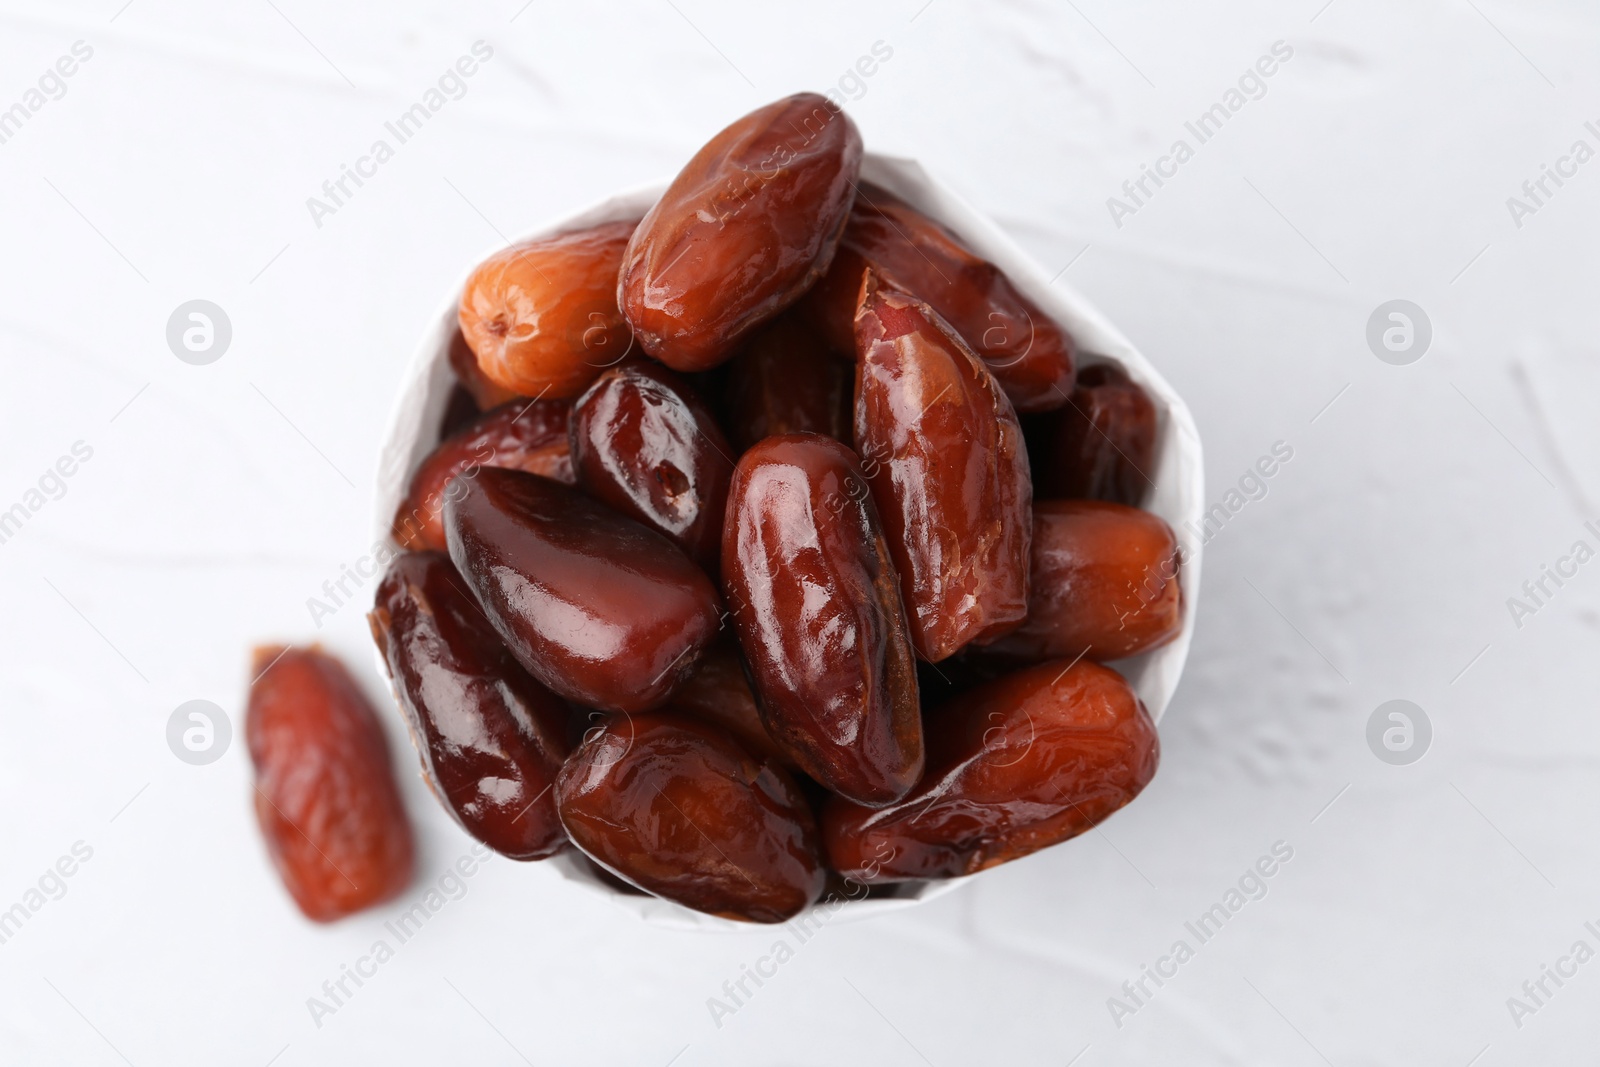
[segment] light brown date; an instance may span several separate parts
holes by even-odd
[[[607,367],[618,363],[631,348],[631,333],[617,306],[616,278],[634,222],[613,222],[587,229],[525,242],[500,251],[478,267],[466,284],[459,309],[460,328],[485,378],[515,395],[555,399],[575,397]]]
[[[486,411],[516,398],[517,394],[496,384],[485,375],[479,365],[477,358],[458,325],[452,336],[448,351],[448,360],[460,386],[470,395],[480,411]]]

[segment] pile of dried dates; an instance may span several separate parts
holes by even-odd
[[[698,151],[646,216],[514,245],[480,265],[463,291],[451,361],[459,381],[436,449],[417,468],[392,527],[398,545],[369,618],[428,780],[441,802],[473,837],[512,859],[539,860],[574,845],[614,883],[728,919],[781,923],[843,884],[874,886],[971,874],[1081,834],[1137,796],[1158,766],[1158,734],[1134,690],[1104,663],[1169,642],[1182,625],[1178,545],[1168,524],[1137,507],[1150,486],[1158,415],[1145,391],[1112,363],[1076,367],[1074,342],[1005,277],[936,222],[859,176],[862,142],[853,121],[821,96],[800,93],[743,116]],[[373,901],[386,895],[386,865],[410,864],[411,838],[387,821],[399,805],[381,787],[320,822],[323,848],[360,871],[303,890],[328,914],[343,913],[363,876]],[[374,758],[371,742],[334,723],[303,776]],[[317,663],[292,665],[313,683]]]

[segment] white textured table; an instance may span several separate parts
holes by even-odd
[[[1,720],[0,1057],[6,1064],[746,1063],[1491,1065],[1588,1062],[1600,1030],[1600,732],[1595,707],[1600,606],[1600,459],[1596,236],[1600,219],[1600,14],[1578,3],[1312,1],[1302,4],[931,3],[754,5],[680,0],[613,5],[201,3],[107,0],[0,8],[1,420],[0,577],[6,710]],[[364,583],[334,604],[323,589],[366,553],[368,487],[395,374],[450,280],[497,237],[674,168],[713,130],[758,103],[804,87],[839,90],[874,148],[919,157],[1101,306],[1189,400],[1206,443],[1209,497],[1218,503],[1191,666],[1163,723],[1164,766],[1146,795],[1096,833],[1003,869],[922,908],[867,924],[703,938],[651,929],[535,867],[490,860],[409,939],[319,1019],[308,1009],[468,847],[412,774],[404,782],[423,842],[419,882],[400,904],[324,929],[302,922],[271,873],[248,809],[248,763],[238,736],[217,763],[189,767],[167,748],[167,718],[188,699],[216,701],[238,726],[250,643],[318,638],[370,676]],[[164,336],[174,308],[199,298],[225,309],[233,339],[209,366],[181,363]],[[1426,757],[1393,766],[1368,747],[1368,717],[1389,699],[1412,700],[1432,723]],[[1375,308],[1412,300],[1432,325],[1427,353],[1404,366],[1378,359],[1366,337]],[[403,142],[387,130],[481,39],[492,49]],[[758,964],[731,1015],[707,1008]],[[1249,473],[1275,447],[1293,454],[1266,480]]]

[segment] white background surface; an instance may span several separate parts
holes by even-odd
[[[94,855],[0,952],[0,1059],[9,1064],[716,1063],[1468,1065],[1588,1062],[1600,1030],[1600,963],[1590,961],[1518,1029],[1505,1003],[1600,920],[1600,736],[1595,704],[1600,562],[1591,562],[1518,629],[1505,601],[1583,537],[1600,495],[1596,298],[1600,161],[1591,161],[1518,229],[1504,202],[1600,120],[1592,5],[1482,1],[1184,4],[890,2],[760,6],[679,0],[624,5],[199,3],[109,1],[0,6],[0,108],[82,39],[95,55],[0,151],[1,509],[81,439],[95,454],[0,552],[5,712],[0,721],[0,908],[9,906],[80,839]],[[1201,614],[1188,672],[1164,721],[1162,772],[1140,800],[1094,832],[904,915],[823,929],[719,1029],[706,1003],[781,936],[770,930],[717,938],[651,930],[535,866],[492,861],[339,1011],[315,1026],[305,1004],[468,846],[412,774],[404,782],[423,842],[418,885],[397,905],[326,928],[303,922],[271,873],[248,808],[248,761],[240,742],[207,768],[180,764],[163,737],[176,704],[211,698],[239,720],[251,643],[319,638],[358,668],[376,697],[361,599],[314,628],[305,601],[366,550],[368,488],[396,373],[451,278],[506,234],[674,168],[727,120],[788,91],[829,87],[880,39],[894,50],[850,107],[871,146],[918,157],[1097,303],[1187,397],[1204,438],[1213,500],[1281,439],[1295,456],[1207,547]],[[354,199],[317,229],[304,204],[480,37],[496,56]],[[1104,203],[1281,38],[1295,56],[1137,215],[1114,227]],[[1295,857],[1135,1015],[1115,1026],[1107,1002],[1280,839]],[[168,314],[195,296],[217,301],[233,319],[233,347],[207,368],[179,363],[163,340]],[[1400,368],[1376,360],[1363,339],[1370,311],[1395,296],[1422,304],[1436,333],[1425,359]],[[1411,767],[1381,764],[1363,739],[1371,710],[1397,696],[1418,702],[1433,720],[1433,748]]]

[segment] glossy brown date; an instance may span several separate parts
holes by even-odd
[[[1089,500],[1035,502],[1031,592],[1028,616],[1022,626],[984,651],[997,657],[1029,660],[1084,655],[1099,662],[1134,655],[1163,645],[1178,635],[1182,625],[1183,604],[1179,578],[1181,558],[1172,528],[1157,516],[1125,505]]]
[[[970,642],[986,643],[1015,627],[1026,614],[1031,493],[1029,466],[1017,416],[985,366],[927,305],[891,289],[876,286],[870,273],[855,323],[858,353],[855,410],[855,439],[899,577],[916,652],[925,660],[937,663]]]
[[[1160,755],[1156,730],[1141,702],[1120,675],[1096,664],[1061,660],[1042,664],[999,679],[959,696],[929,716],[929,767],[917,789],[892,806],[874,810],[834,797],[822,814],[824,846],[831,866],[846,877],[865,884],[968,875],[1023,856],[1083,833],[1132,800],[1154,776]]]
[[[295,902],[307,917],[320,922],[332,921],[393,897],[411,880],[414,850],[411,828],[392,774],[387,744],[373,708],[341,663],[318,649],[265,646],[254,650],[245,731],[255,775],[254,809],[272,861]]]
[[[849,363],[835,355],[804,319],[790,310],[757,332],[728,366],[727,392],[730,433],[741,452],[767,436],[804,432],[821,433],[849,444],[851,440],[852,370]]]
[[[870,267],[887,284],[932,306],[987,364],[1019,412],[1044,411],[1065,405],[1073,384],[1074,345],[1068,334],[1017,289],[998,267],[967,250],[943,227],[880,188],[862,184],[838,252],[827,275],[810,291],[803,305],[830,344],[847,352],[852,348],[852,325],[864,271]]]
[[[903,795],[916,782],[924,760],[913,651],[889,550],[854,454],[839,442],[814,433],[768,437],[743,454],[735,471],[723,543],[723,580],[725,595],[768,730],[806,772],[828,788],[866,804],[885,804]]]
[[[435,448],[416,469],[392,524],[393,537],[403,548],[445,551],[446,543],[442,519],[447,489],[458,473],[474,477],[479,469],[489,467],[522,470],[571,484],[574,480],[568,429],[570,406],[569,402],[515,400],[478,417]]]
[[[563,767],[556,790],[561,820],[573,842],[594,861],[642,889],[696,910],[735,920],[777,924],[801,912],[820,896],[824,883],[813,813],[791,779],[778,767],[757,758],[707,724],[674,715],[651,713],[617,718],[591,733]]]
[[[384,658],[428,783],[449,812],[471,835],[503,855],[520,860],[542,859],[559,851],[567,844],[554,807],[553,784],[567,753],[567,706],[532,678],[508,652],[445,554],[415,551],[397,556],[380,583],[369,620],[375,641]]]
[[[732,450],[709,409],[680,376],[655,364],[643,361],[605,371],[574,406],[570,429],[573,466],[579,485],[595,498],[670,538],[712,574],[718,561],[727,490],[733,467]]]
[[[466,284],[459,308],[459,326],[485,378],[515,395],[556,399],[575,397],[607,367],[618,363],[631,347],[631,333],[617,306],[616,278],[634,223],[625,221],[526,242],[496,253],[477,268]]]
[[[1040,496],[1104,500],[1137,507],[1153,483],[1157,422],[1156,408],[1147,393],[1118,366],[1103,364],[1081,369],[1067,407],[1046,417],[1036,439],[1036,490]]]
[[[729,639],[716,642],[705,652],[697,668],[673,695],[670,710],[717,726],[744,746],[752,755],[787,768],[799,769],[794,760],[773,738],[762,721],[758,705],[745,674],[744,665],[735,640]]]
[[[860,133],[845,113],[820,94],[800,93],[753,111],[724,129],[696,153],[640,224],[627,247],[616,298],[643,349],[678,371],[703,371],[731,357],[742,337],[798,299],[828,267],[848,215],[862,152]]]
[[[701,569],[667,538],[555,481],[521,472],[484,468],[460,491],[446,494],[445,522],[450,556],[501,638],[534,677],[554,692],[585,707],[624,712],[642,711],[663,703],[694,667],[699,654],[717,632],[720,606],[714,587]]]

